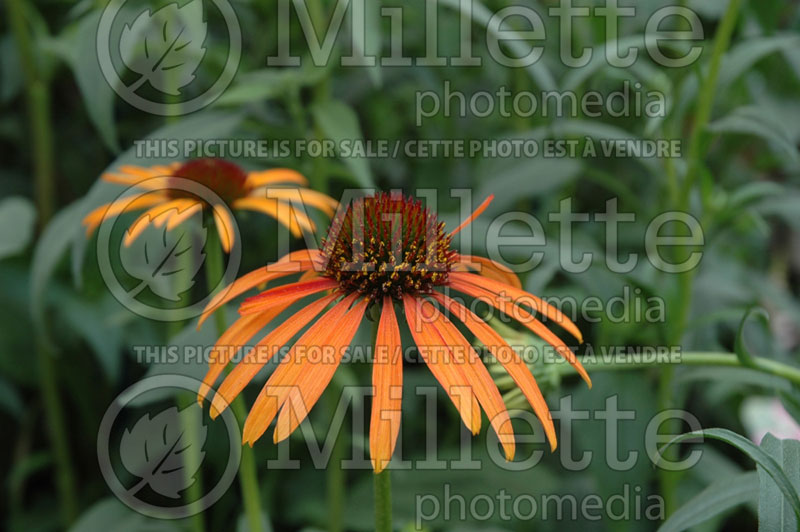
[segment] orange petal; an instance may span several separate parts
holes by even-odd
[[[220,240],[221,245],[225,253],[229,253],[232,247],[234,239],[234,222],[228,210],[222,205],[213,205],[213,214]]]
[[[494,293],[507,296],[514,300],[517,306],[523,304],[529,306],[539,313],[545,315],[548,319],[552,320],[571,334],[581,343],[583,342],[582,335],[574,323],[558,309],[548,304],[539,297],[504,283],[485,277],[470,273],[454,272],[450,275],[452,280],[458,280]]]
[[[215,417],[227,407],[273,356],[328,305],[338,296],[330,294],[308,305],[292,316],[258,342],[253,350],[237,365],[223,381],[216,393],[211,406],[211,417]],[[252,316],[262,316],[261,312]]]
[[[298,272],[310,270],[314,265],[307,253],[303,255],[288,256],[275,263],[250,272],[238,279],[228,287],[216,294],[206,306],[198,321],[198,329],[205,320],[215,311],[223,305],[247,291],[267,281],[290,275]]]
[[[449,350],[435,328],[430,323],[420,319],[419,298],[404,294],[403,301],[406,315],[413,338],[419,349],[420,355],[428,366],[431,372],[443,388],[457,409],[465,425],[475,434],[480,433],[481,418],[479,405],[470,385],[459,365],[452,363]]]
[[[288,437],[306,417],[320,397],[332,378],[341,361],[344,351],[350,344],[363,318],[369,300],[363,299],[352,307],[341,321],[335,333],[329,339],[328,343],[321,346],[323,348],[321,361],[314,361],[307,365],[307,369],[297,381],[297,389],[289,395],[279,414],[274,432],[274,442],[278,443]]]
[[[552,451],[557,448],[557,439],[552,418],[550,411],[531,371],[513,348],[493,329],[470,310],[456,301],[436,291],[432,296],[459,318],[475,336],[480,342],[484,344],[507,371],[531,405],[535,413],[543,425]]]
[[[235,321],[220,337],[212,350],[212,359],[209,364],[209,368],[198,392],[197,402],[202,403],[210,390],[233,356],[238,353],[241,349],[254,335],[282,312],[288,305],[279,306],[262,313],[258,313],[242,317]]]
[[[330,217],[334,215],[335,211],[338,206],[338,202],[326,195],[316,191],[308,189],[286,188],[272,188],[267,191],[267,197],[273,199],[280,199],[289,201],[294,204],[295,203],[312,206],[320,210]]]
[[[458,354],[456,363],[462,370],[481,406],[484,410],[503,447],[508,460],[512,460],[515,453],[515,442],[513,428],[507,409],[500,393],[491,376],[480,358],[471,345],[451,322],[441,312],[437,312],[433,325],[438,331],[445,343]],[[433,306],[425,300],[422,307]]]
[[[273,419],[307,366],[308,362],[307,352],[311,346],[325,345],[333,335],[337,333],[340,322],[357,295],[353,294],[344,298],[328,311],[301,336],[281,362],[265,384],[255,401],[247,418],[243,430],[243,442],[252,444],[262,435]]]
[[[527,328],[551,345],[556,348],[556,351],[574,367],[591,388],[591,379],[579,360],[564,342],[531,314],[518,305],[510,309],[510,303],[487,289],[456,280],[451,277],[450,286],[455,289],[474,296],[482,298],[499,310],[507,315],[515,318]]]
[[[105,219],[117,216],[123,213],[148,207],[168,200],[162,193],[146,193],[129,201],[121,200],[111,203],[103,205],[91,211],[83,220],[83,224],[87,226],[87,236],[91,234]]]
[[[381,314],[376,337],[373,367],[373,397],[369,436],[371,460],[375,473],[380,473],[390,461],[395,448],[400,428],[402,404],[403,355],[400,332],[391,296],[384,296]]]
[[[250,210],[260,212],[275,219],[280,223],[288,228],[294,237],[298,237],[302,236],[302,231],[313,232],[315,228],[314,224],[305,214],[298,212],[288,204],[272,199],[252,196],[238,199],[232,204],[235,209]]]
[[[450,233],[451,237],[462,230],[478,217],[489,205],[494,198],[494,195],[490,195],[490,196],[486,198],[472,214],[455,229]]]
[[[310,281],[304,281],[283,285],[266,291],[246,299],[240,306],[239,311],[242,315],[261,311],[283,302],[288,301],[294,301],[313,294],[338,287],[338,282],[331,279],[324,278]]]
[[[303,186],[307,186],[308,182],[306,178],[297,171],[286,168],[280,168],[263,171],[252,172],[247,175],[247,183],[248,187],[253,188],[280,183],[294,183]]]
[[[476,262],[480,267],[479,273],[484,276],[512,286],[518,289],[522,289],[522,285],[517,275],[510,269],[504,265],[485,257],[469,255],[461,255],[458,264],[462,264],[466,266],[475,266]]]

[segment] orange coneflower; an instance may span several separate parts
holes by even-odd
[[[373,401],[370,430],[370,452],[374,470],[379,473],[391,459],[399,430],[403,362],[400,331],[395,307],[400,308],[421,356],[457,408],[464,422],[475,435],[479,432],[483,408],[509,460],[513,458],[515,444],[510,418],[500,393],[479,356],[449,316],[455,316],[500,361],[521,390],[543,424],[552,449],[557,445],[550,412],[529,368],[500,335],[462,303],[443,292],[451,289],[486,301],[501,312],[515,318],[556,348],[590,384],[588,375],[567,345],[532,315],[534,311],[554,321],[581,342],[581,333],[565,315],[540,299],[523,291],[516,276],[507,268],[487,258],[461,255],[451,248],[451,239],[487,207],[490,197],[461,225],[449,234],[433,213],[411,198],[381,193],[374,197],[360,199],[339,210],[320,249],[294,252],[276,263],[243,276],[209,304],[199,323],[223,304],[259,284],[298,272],[304,272],[299,281],[269,289],[242,302],[239,319],[219,338],[216,354],[197,397],[201,403],[236,351],[288,306],[311,295],[317,298],[265,336],[224,379],[212,400],[211,415],[215,418],[275,353],[307,326],[311,325],[296,341],[265,384],[252,407],[243,430],[243,441],[252,445],[277,415],[274,442],[284,440],[302,421],[327,386],[370,305],[379,311],[373,367]],[[330,356],[315,360],[310,351],[321,346],[329,349]]]
[[[123,241],[128,246],[151,224],[171,229],[206,208],[211,209],[223,249],[228,253],[233,245],[234,231],[228,208],[257,211],[269,215],[290,229],[293,235],[300,236],[303,230],[313,232],[314,224],[304,212],[296,207],[298,202],[317,208],[332,217],[338,203],[328,196],[306,188],[286,188],[281,185],[295,184],[301,186],[307,185],[307,180],[296,171],[283,168],[251,172],[246,172],[236,164],[222,159],[201,158],[182,163],[178,162],[164,166],[142,167],[129,165],[121,166],[118,172],[102,174],[102,180],[143,189],[143,194],[127,202],[116,202],[100,206],[88,214],[83,221],[89,235],[107,218],[118,216],[124,212],[147,209],[128,229]],[[179,183],[176,179],[183,179],[209,190],[217,198],[213,203]]]

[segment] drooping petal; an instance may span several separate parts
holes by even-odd
[[[368,299],[363,299],[352,307],[342,319],[335,333],[329,338],[328,343],[321,346],[322,361],[310,361],[306,363],[307,370],[303,372],[302,377],[297,380],[295,389],[291,391],[280,411],[274,432],[274,442],[277,443],[288,437],[306,417],[320,397],[332,378],[341,361],[344,351],[350,344],[362,320],[369,301]]]
[[[479,405],[471,386],[459,365],[453,363],[449,350],[435,328],[430,324],[430,318],[420,317],[420,303],[417,297],[405,294],[403,300],[405,313],[412,336],[419,350],[420,355],[455,406],[459,413],[464,424],[475,434],[480,433],[481,418]]]
[[[504,265],[485,257],[470,255],[460,255],[457,265],[472,266],[473,268],[477,264],[481,269],[478,274],[511,286],[518,289],[522,289],[521,282],[516,274],[510,269]]]
[[[450,287],[476,297],[483,299],[505,314],[516,319],[535,334],[554,347],[558,353],[570,363],[582,377],[589,387],[591,387],[591,380],[583,366],[572,351],[562,340],[531,314],[520,306],[515,306],[488,289],[451,278]]]
[[[310,189],[282,188],[270,188],[267,194],[267,198],[279,199],[291,202],[314,207],[320,210],[330,217],[334,215],[335,211],[338,206],[338,202],[326,195]]]
[[[479,341],[485,345],[506,370],[529,402],[544,428],[552,451],[556,450],[557,440],[554,426],[550,411],[531,371],[513,348],[493,329],[464,305],[442,294],[435,292],[432,297],[460,319],[475,336]]]
[[[513,460],[515,452],[515,441],[512,423],[504,402],[501,395],[488,371],[471,345],[451,322],[440,312],[436,312],[432,326],[436,328],[444,341],[458,356],[454,358],[456,363],[463,371],[478,401],[485,412],[503,447],[508,460]],[[429,302],[422,302],[423,307],[432,306]]]
[[[310,347],[328,344],[331,337],[337,333],[339,325],[357,295],[353,294],[342,299],[331,309],[327,312],[302,335],[283,359],[264,386],[256,399],[246,420],[243,431],[243,442],[252,444],[262,435],[273,419],[307,366],[309,360],[307,355]]]
[[[212,207],[214,220],[220,240],[221,245],[225,253],[229,253],[232,247],[235,238],[234,227],[234,222],[228,210],[223,205],[217,204]]]
[[[495,280],[475,274],[462,272],[452,272],[451,280],[473,285],[488,291],[511,298],[516,306],[526,305],[553,321],[575,337],[579,342],[583,343],[582,334],[574,323],[558,309],[547,303],[537,296]]]
[[[226,330],[218,340],[211,352],[212,358],[209,363],[209,368],[198,392],[198,402],[202,403],[216,381],[230,361],[251,338],[289,306],[287,303],[264,312],[241,317]]]
[[[233,202],[232,206],[237,209],[256,211],[271,217],[289,229],[293,236],[298,237],[302,236],[302,231],[313,232],[315,229],[315,224],[303,213],[293,208],[290,204],[278,201],[274,199],[250,196],[238,199]]]
[[[187,202],[191,202],[191,206],[189,203],[184,204],[185,206],[183,210],[171,215],[167,222],[167,230],[171,230],[192,217],[199,212],[202,212],[203,204],[197,201],[190,200],[186,200]]]
[[[151,223],[156,227],[161,227],[169,220],[170,216],[166,216],[170,211],[174,211],[179,214],[185,206],[186,201],[193,203],[192,200],[174,199],[157,205],[147,210],[134,221],[129,227],[125,234],[123,241],[124,246],[130,246]]]
[[[87,236],[91,234],[101,224],[104,219],[114,217],[123,213],[148,207],[168,200],[166,196],[159,192],[154,192],[141,195],[127,202],[121,200],[100,206],[93,210],[83,219],[83,223],[86,227]]]
[[[249,188],[254,188],[281,183],[294,183],[303,186],[307,186],[308,182],[306,178],[297,171],[286,168],[280,168],[263,171],[252,172],[247,175],[247,184]]]
[[[401,336],[391,296],[384,296],[376,338],[373,366],[373,398],[369,432],[371,462],[376,473],[380,473],[390,461],[396,445],[401,421],[403,362]]]
[[[213,419],[229,405],[269,360],[301,330],[305,327],[327,306],[338,296],[334,295],[327,295],[311,303],[293,315],[258,342],[254,348],[230,373],[223,381],[219,387],[212,401],[211,410],[211,415]],[[255,314],[252,316],[259,316],[262,314]]]
[[[288,301],[294,301],[313,294],[338,287],[338,283],[334,280],[325,278],[316,280],[291,283],[273,288],[255,296],[246,299],[241,305],[239,309],[240,314],[244,315],[255,312],[259,312],[281,303]]]
[[[307,249],[288,255],[276,263],[255,270],[241,277],[225,289],[215,295],[207,305],[199,319],[198,324],[198,329],[211,314],[223,305],[247,291],[268,281],[300,272],[311,270],[314,266],[314,259]]]

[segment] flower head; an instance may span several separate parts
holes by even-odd
[[[234,231],[229,209],[257,211],[272,217],[285,226],[297,237],[304,231],[314,231],[314,225],[299,204],[315,207],[332,216],[338,203],[328,196],[306,188],[290,188],[285,185],[307,186],[307,180],[296,171],[288,169],[274,169],[265,171],[247,172],[233,162],[214,158],[200,158],[181,163],[176,162],[166,166],[141,167],[128,165],[123,166],[116,172],[103,174],[102,180],[141,189],[142,194],[129,201],[118,201],[97,207],[84,218],[87,234],[91,234],[105,219],[117,216],[125,212],[145,209],[144,213],[129,227],[123,241],[128,246],[151,224],[160,227],[166,224],[167,229],[171,229],[199,212],[206,210],[212,214],[224,251],[229,252],[233,244]],[[201,196],[197,189],[210,191],[210,194]],[[184,186],[183,182],[196,186]]]
[[[313,296],[313,300],[262,338],[221,383],[211,403],[212,418],[225,408],[272,357],[299,335],[259,393],[245,423],[243,440],[253,445],[277,415],[274,441],[284,440],[305,418],[329,382],[370,306],[379,310],[373,365],[373,400],[370,430],[370,453],[376,473],[387,466],[395,446],[400,424],[403,365],[400,325],[405,322],[421,356],[459,412],[464,423],[477,435],[481,425],[481,409],[485,412],[509,459],[513,459],[515,444],[510,418],[501,395],[479,355],[454,322],[458,319],[498,360],[516,383],[543,424],[553,450],[557,444],[550,412],[529,367],[499,334],[449,292],[454,291],[479,299],[517,320],[553,346],[590,383],[589,377],[569,347],[537,318],[535,313],[555,322],[581,342],[580,331],[565,315],[539,298],[522,290],[518,278],[510,269],[487,258],[458,254],[452,247],[452,237],[483,211],[491,199],[487,199],[467,221],[448,234],[433,213],[411,198],[385,194],[355,201],[335,215],[321,249],[293,252],[277,262],[245,275],[208,304],[200,323],[217,308],[259,284],[301,272],[300,280],[269,289],[244,301],[239,308],[241,316],[219,339],[215,356],[197,398],[202,402],[236,351],[290,305]]]

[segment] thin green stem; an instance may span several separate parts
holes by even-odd
[[[245,445],[242,449],[241,461],[239,467],[239,478],[245,515],[250,532],[260,532],[262,528],[262,515],[260,489],[258,481],[254,451],[250,446]],[[208,234],[208,240],[206,248],[206,262],[205,266],[207,286],[211,291],[219,282],[223,275],[223,255],[217,232],[211,229]],[[246,417],[246,408],[241,394],[231,404],[231,408],[241,425]],[[223,335],[227,325],[224,308],[219,308],[215,313],[215,321],[218,333]]]
[[[330,459],[326,473],[326,480],[328,515],[328,531],[333,532],[341,532],[343,528],[343,521],[345,501],[345,472],[342,467],[342,461],[344,457],[344,437],[340,430],[333,444]],[[335,415],[338,404],[338,400],[342,392],[342,388],[335,376],[326,394],[326,399],[331,420]]]
[[[729,46],[742,0],[730,0],[726,11],[715,35],[712,52],[706,77],[702,81],[695,114],[695,118],[689,140],[687,168],[683,185],[675,205],[676,210],[688,212],[690,207],[690,198],[702,163],[703,153],[703,139],[711,116],[722,59]],[[676,317],[670,323],[668,338],[670,345],[679,345],[687,329],[691,307],[693,283],[697,268],[695,267],[678,275]],[[666,516],[670,516],[676,508],[677,500],[675,496],[680,478],[678,473],[665,470],[660,470],[659,475],[661,494],[664,499]],[[673,395],[673,367],[667,367],[662,373],[659,380],[658,401],[661,410],[680,407]],[[679,420],[669,420],[662,429],[670,434],[679,428]],[[677,251],[685,260],[695,249],[693,245]],[[666,459],[670,459],[677,455],[677,448],[666,449]]]
[[[188,518],[190,530],[194,532],[205,532],[205,523],[200,504],[203,495],[202,480],[199,467],[201,459],[200,454],[200,446],[190,445],[182,455],[186,465],[185,472],[197,472],[186,480],[190,482],[186,491],[185,501],[193,508],[192,515]],[[193,441],[199,433],[200,428],[197,424],[198,418],[190,416],[181,416],[182,430]],[[194,395],[187,391],[180,393],[177,400],[178,406],[181,410],[188,408],[198,408]]]
[[[374,484],[375,508],[375,528],[376,532],[391,532],[392,528],[391,482],[390,469],[385,469],[381,473],[373,474]]]
[[[36,201],[41,228],[47,225],[54,211],[54,159],[49,87],[39,71],[25,14],[26,7],[22,0],[6,0],[6,6],[9,22],[20,58],[20,62],[25,84],[27,110],[30,132]],[[63,523],[66,527],[75,520],[78,514],[77,491],[61,401],[59,394],[56,365],[50,348],[42,340],[35,343],[40,387],[45,409],[50,443],[53,449],[56,471],[56,484],[59,495],[60,509]]]
[[[800,367],[791,366],[774,360],[761,357],[754,357],[754,366],[743,366],[735,354],[723,352],[683,352],[678,361],[664,360],[657,360],[645,362],[640,361],[636,362],[621,360],[617,360],[615,356],[605,360],[601,357],[596,357],[591,360],[582,359],[581,363],[589,373],[623,371],[631,371],[649,368],[658,367],[674,369],[679,366],[705,366],[728,367],[753,370],[773,376],[785,379],[794,384],[800,386]],[[547,370],[560,378],[578,375],[568,363],[550,365]],[[496,379],[497,385],[501,387],[510,387],[515,383],[510,377],[504,376]]]
[[[40,386],[46,412],[47,428],[56,466],[56,484],[59,495],[60,508],[62,521],[67,525],[75,521],[78,515],[78,504],[76,496],[77,490],[68,441],[65,419],[61,405],[56,374],[55,362],[52,354],[44,341],[37,341],[36,346]]]

